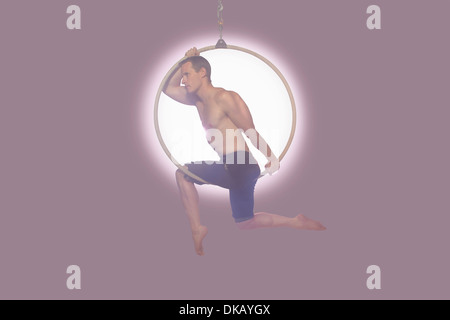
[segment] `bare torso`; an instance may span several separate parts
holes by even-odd
[[[228,93],[227,91],[221,88],[214,88],[215,91],[211,98],[205,101],[197,101],[196,105],[202,124],[205,129],[208,142],[220,156],[238,151],[248,151],[248,147],[242,135],[226,113],[221,105],[218,101],[220,95]]]

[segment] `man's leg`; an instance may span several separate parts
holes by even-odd
[[[321,223],[308,218],[300,214],[293,218],[291,218],[275,214],[263,212],[257,212],[253,218],[239,223],[237,224],[239,228],[244,230],[261,228],[280,227],[287,227],[296,229],[313,230],[320,231],[326,229]]]
[[[254,190],[256,182],[248,184],[240,188],[236,188],[230,189],[230,201],[234,217],[237,222],[238,227],[241,229],[251,229],[277,227],[286,227],[298,229],[313,230],[325,230],[326,228],[319,222],[310,219],[302,215],[301,214],[293,218],[291,218],[275,214],[264,212],[258,212],[253,215],[254,203]],[[241,221],[247,217],[252,217],[251,219]]]
[[[199,202],[199,198],[198,193],[193,183],[185,179],[185,173],[179,169],[176,172],[176,179],[183,205],[188,217],[191,229],[195,247],[195,249],[198,255],[204,255],[202,244],[202,239],[206,236],[207,232],[207,228],[201,225],[200,221],[199,208],[198,204]]]

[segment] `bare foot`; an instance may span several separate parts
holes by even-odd
[[[296,219],[294,223],[294,228],[308,230],[312,230],[321,231],[327,229],[320,222],[310,219],[301,214],[298,215],[298,216],[293,219]]]
[[[202,243],[202,241],[207,234],[208,230],[207,227],[203,226],[200,226],[198,230],[192,232],[193,239],[196,252],[198,255],[203,256],[204,254]]]

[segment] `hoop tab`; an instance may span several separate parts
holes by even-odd
[[[216,48],[228,48],[228,47],[224,40],[223,39],[219,39],[215,47]]]

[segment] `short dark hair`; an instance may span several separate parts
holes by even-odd
[[[206,76],[211,83],[211,66],[207,59],[201,56],[191,56],[184,59],[179,63],[179,68],[183,65],[188,62],[191,62],[193,69],[197,72],[199,72],[201,68],[204,68],[206,72]]]

